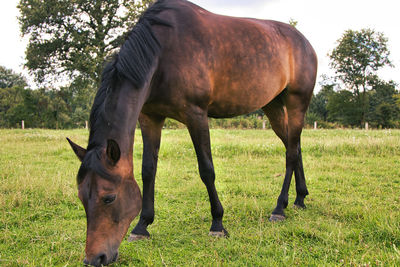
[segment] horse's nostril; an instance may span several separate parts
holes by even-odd
[[[85,265],[92,266],[96,266],[107,265],[107,258],[105,254],[103,253],[101,253],[94,257],[90,262],[85,258],[83,262]]]
[[[105,253],[100,253],[91,259],[88,260],[85,256],[84,262],[83,260],[84,265],[89,266],[105,266],[117,261],[119,253],[118,254],[118,250],[111,259],[111,257],[107,257]]]
[[[96,256],[91,264],[91,265],[96,266],[107,265],[107,261],[106,263],[107,258],[105,254],[103,253],[101,254],[100,254]]]
[[[107,265],[107,258],[105,254],[101,254],[99,257],[100,261],[99,260],[100,264],[105,265]]]

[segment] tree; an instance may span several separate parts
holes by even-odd
[[[23,102],[22,92],[23,88],[18,86],[16,87],[12,87],[0,88],[0,127],[7,127],[7,128],[16,126],[15,124],[10,122],[9,115],[10,117],[10,111],[12,110],[21,103]]]
[[[396,126],[395,120],[400,121],[400,109],[397,105],[396,100],[399,94],[396,89],[396,83],[392,81],[387,82],[381,80],[376,76],[372,76],[369,82],[371,85],[372,89],[369,94],[369,111],[367,115],[368,120],[373,126],[387,128],[391,127]]]
[[[124,35],[134,23],[151,0],[144,0],[137,3],[133,0],[104,0],[100,1],[84,0],[20,0],[18,7],[21,14],[19,18],[22,34],[31,37],[26,51],[27,67],[40,83],[48,81],[49,82],[79,77],[83,81],[96,85],[99,81],[105,58],[113,53],[120,45],[124,39]]]
[[[17,106],[23,101],[22,92],[27,85],[24,77],[20,74],[18,74],[13,71],[2,66],[0,66],[0,127],[12,127],[16,125],[10,123],[9,116],[9,111],[13,109]]]
[[[394,99],[395,99],[396,106],[398,109],[399,111],[400,109],[400,93],[398,93],[394,95]]]
[[[50,118],[48,124],[50,128],[77,126],[82,126],[89,117],[91,105],[100,82],[100,78],[105,60],[115,52],[124,40],[126,35],[136,22],[140,15],[153,0],[136,1],[132,0],[102,0],[98,1],[84,0],[20,0],[18,7],[21,14],[19,18],[22,34],[31,37],[26,52],[26,66],[34,76],[37,82],[45,87],[55,90],[62,91],[63,97],[58,93],[46,89],[43,96],[48,97],[54,102],[50,102],[49,109],[54,108],[56,120]],[[71,118],[65,117],[67,109]]]
[[[385,66],[392,66],[389,57],[390,52],[387,47],[387,39],[383,34],[370,29],[363,29],[360,31],[347,30],[338,41],[338,45],[329,56],[332,60],[331,65],[335,70],[339,80],[343,82],[346,87],[354,92],[361,105],[361,114],[360,123],[365,122],[365,118],[367,111],[367,104],[366,93],[368,89],[368,78],[375,75],[379,69]]]
[[[329,96],[327,106],[328,117],[328,121],[333,122],[337,122],[343,125],[348,126],[353,126],[360,125],[360,120],[361,116],[360,115],[362,111],[359,102],[359,98],[355,97],[355,96],[352,92],[345,90],[340,90],[342,91],[335,92]]]
[[[313,95],[309,108],[308,112],[310,116],[314,119],[318,120],[327,121],[328,115],[327,105],[328,103],[329,97],[334,93],[334,89],[336,85],[336,84],[331,81],[328,77],[324,76],[323,75],[323,80],[320,84],[321,86],[321,90],[315,95]]]
[[[69,128],[74,125],[68,114],[71,110],[70,106],[71,98],[69,91],[62,88],[59,90],[50,90],[44,89],[32,90],[28,88],[24,77],[20,74],[16,73],[11,70],[4,67],[0,66],[0,127],[5,127],[10,128],[19,126],[23,119],[27,127],[56,128]]]
[[[298,21],[292,18],[290,18],[289,22],[289,26],[290,25],[296,28],[298,24]]]
[[[23,87],[27,86],[26,79],[20,74],[15,73],[15,72],[10,69],[5,68],[7,67],[0,66],[0,88],[10,88],[15,86],[19,86]]]

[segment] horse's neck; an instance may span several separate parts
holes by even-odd
[[[139,115],[147,95],[144,89],[138,89],[134,88],[127,82],[123,83],[118,91],[118,95],[115,95],[113,102],[112,109],[107,112],[107,119],[110,124],[110,129],[107,138],[115,140],[119,145],[121,150],[121,154],[128,157],[132,156],[135,131]]]

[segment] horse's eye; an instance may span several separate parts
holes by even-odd
[[[108,195],[104,197],[102,198],[104,199],[102,199],[105,205],[106,204],[110,204],[115,201],[116,197],[116,195]]]

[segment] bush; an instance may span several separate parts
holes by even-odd
[[[266,129],[270,129],[272,127],[266,117],[262,118],[255,116],[239,116],[241,117],[219,119],[209,118],[209,128],[212,129],[263,129],[263,121],[267,122],[266,123]],[[186,127],[185,125],[173,119],[167,118],[164,125],[164,129],[182,129]]]
[[[185,125],[173,119],[168,118],[165,120],[164,127],[166,129],[182,129],[186,127]]]

